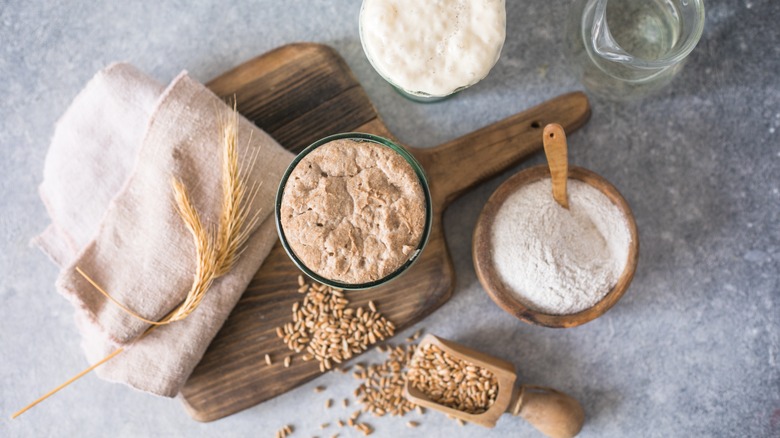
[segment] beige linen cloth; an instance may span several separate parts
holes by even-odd
[[[261,184],[251,210],[259,212],[259,220],[240,259],[231,272],[214,282],[199,307],[185,319],[157,329],[139,341],[134,341],[149,327],[106,299],[74,269],[79,267],[116,299],[146,319],[159,320],[183,301],[193,281],[196,259],[194,243],[176,209],[170,180],[175,177],[183,181],[204,223],[216,224],[220,213],[222,145],[218,111],[226,115],[230,108],[202,85],[182,73],[166,88],[128,64],[115,64],[98,73],[80,93],[57,124],[45,165],[40,193],[51,219],[51,225],[32,241],[63,269],[56,282],[57,290],[72,302],[87,358],[92,364],[121,346],[125,351],[95,370],[105,380],[122,382],[140,390],[171,397],[177,394],[275,242],[276,238],[273,207],[276,186],[293,156],[257,127],[242,118],[239,129],[239,156],[245,160],[252,151],[259,150],[256,165],[247,172],[249,184]]]

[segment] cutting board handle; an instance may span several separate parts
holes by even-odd
[[[423,164],[429,180],[437,182],[431,186],[434,204],[443,208],[466,190],[516,164],[529,155],[542,149],[542,133],[544,126],[550,123],[557,123],[564,127],[565,133],[570,133],[582,126],[590,116],[590,108],[587,96],[581,92],[574,92],[560,96],[444,144],[431,149],[417,149],[413,152]]]

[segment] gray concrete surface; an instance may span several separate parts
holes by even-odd
[[[633,207],[641,234],[640,268],[626,296],[606,316],[576,329],[556,330],[529,326],[514,319],[491,302],[475,278],[470,253],[470,237],[478,212],[492,191],[521,165],[465,195],[445,214],[446,232],[459,277],[453,299],[418,326],[515,362],[524,381],[559,387],[583,401],[588,418],[581,437],[780,436],[780,118],[780,3],[772,0],[709,0],[705,34],[680,77],[659,95],[628,105],[593,100],[593,116],[586,128],[570,137],[572,162],[599,172],[615,184]],[[580,88],[566,66],[561,49],[562,31],[556,24],[569,3],[564,0],[508,2],[508,39],[501,59],[487,80],[444,103],[426,106],[406,101],[393,92],[371,69],[360,48],[357,27],[358,1],[192,1],[96,2],[3,0],[0,4],[0,384],[0,436],[271,436],[282,424],[294,424],[297,436],[330,436],[336,430],[319,431],[319,424],[348,416],[341,408],[324,412],[323,399],[348,397],[356,383],[343,375],[329,375],[266,403],[209,425],[192,421],[177,400],[153,397],[88,376],[17,420],[8,421],[9,414],[86,366],[72,320],[72,307],[54,291],[55,269],[43,255],[28,246],[28,240],[48,222],[36,192],[53,125],[78,91],[97,70],[115,60],[128,60],[163,82],[183,69],[205,81],[251,57],[288,42],[315,41],[330,44],[344,56],[393,132],[409,145],[435,145],[493,122],[555,95]],[[414,432],[420,436],[540,436],[521,420],[505,417],[492,432],[472,425],[462,428],[440,415],[428,413]],[[404,418],[371,419],[378,436],[409,436]],[[311,392],[316,383],[329,386],[324,395]]]

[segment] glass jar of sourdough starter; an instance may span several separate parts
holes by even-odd
[[[506,13],[504,0],[364,0],[360,11],[359,24],[361,43],[365,53],[373,68],[403,96],[418,102],[433,102],[441,100],[480,81],[488,74],[499,58],[506,34]]]
[[[626,100],[647,95],[667,85],[681,69],[686,58],[694,48],[702,35],[705,17],[703,0],[576,0],[570,10],[567,22],[567,51],[574,68],[586,88],[595,94],[609,99]]]
[[[365,133],[342,133],[323,138],[304,149],[291,163],[282,178],[277,193],[275,207],[276,226],[282,245],[290,258],[307,276],[320,283],[339,289],[365,289],[383,285],[405,272],[419,259],[431,232],[433,212],[430,190],[424,170],[411,153],[401,146],[385,138]],[[406,234],[420,236],[414,241],[404,241]],[[373,269],[382,264],[383,269]]]

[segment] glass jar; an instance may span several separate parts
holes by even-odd
[[[367,289],[382,285],[396,278],[409,269],[420,256],[428,240],[431,231],[433,215],[432,200],[427,178],[422,167],[410,152],[401,146],[385,138],[371,134],[350,132],[332,135],[319,140],[309,146],[296,156],[286,170],[280,182],[275,201],[275,220],[278,234],[282,245],[288,255],[295,265],[309,277],[318,282],[334,288],[351,290],[358,289]],[[282,225],[281,214],[282,201],[288,179],[301,160],[319,147],[338,139],[346,139],[358,142],[371,142],[390,149],[399,155],[409,164],[416,175],[421,186],[424,198],[425,216],[424,226],[419,243],[402,265],[388,275],[374,281],[359,284],[342,282],[324,277],[315,272],[304,263],[296,254],[287,239]]]
[[[667,85],[681,69],[687,56],[691,53],[702,35],[705,17],[703,0],[575,0],[570,10],[567,22],[566,48],[571,62],[577,74],[587,89],[599,96],[615,100],[627,100],[647,95]]]
[[[504,0],[432,1],[402,0],[363,0],[359,17],[359,32],[362,48],[373,69],[401,95],[413,101],[427,103],[444,100],[484,79],[499,59],[506,35],[506,9]]]

